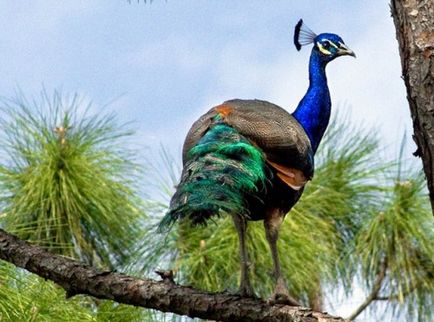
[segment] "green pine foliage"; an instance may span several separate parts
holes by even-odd
[[[119,268],[133,275],[150,275],[156,269],[175,269],[177,282],[209,290],[237,290],[240,271],[238,237],[229,216],[217,217],[206,226],[191,227],[185,222],[178,223],[168,234],[157,234],[156,229],[177,181],[178,164],[166,151],[162,150],[162,159],[169,172],[169,179],[162,174],[161,165],[152,169],[155,179],[146,184],[142,178],[136,152],[131,149],[132,132],[117,123],[113,116],[92,116],[88,105],[77,97],[67,99],[56,93],[51,97],[44,93],[41,100],[29,102],[22,97],[1,101],[0,136],[0,226],[51,251],[78,258],[94,265]],[[406,163],[400,157],[397,163],[383,162],[377,133],[356,128],[346,119],[339,118],[330,127],[316,157],[316,173],[313,181],[309,183],[300,201],[288,215],[282,227],[278,244],[283,272],[293,296],[307,305],[335,295],[334,291],[343,289],[349,297],[355,285],[363,286],[367,296],[374,294],[370,308],[379,308],[374,303],[380,301],[395,317],[402,316],[405,320],[433,321],[434,267],[434,227],[423,177],[418,171],[404,171]],[[178,319],[172,314],[164,314],[82,296],[66,300],[64,292],[60,287],[5,263],[0,263],[0,321],[170,321]],[[259,296],[268,296],[273,288],[271,256],[261,222],[249,222],[248,245],[251,261],[252,284]],[[139,196],[140,186],[149,185],[166,197],[156,201],[144,200]]]
[[[399,171],[397,177],[393,178],[393,183],[385,193],[381,207],[372,210],[369,220],[365,221],[356,237],[355,258],[359,258],[361,271],[360,280],[368,293],[372,290],[384,274],[377,296],[380,300],[390,300],[390,308],[396,315],[404,315],[401,310],[404,306],[408,319],[423,321],[432,320],[433,316],[432,307],[434,307],[434,225],[430,206],[426,200],[425,181],[422,173],[415,173],[411,170],[404,174]]]
[[[91,298],[84,296],[76,296],[67,300],[63,289],[55,284],[16,268],[12,264],[0,263],[0,321],[35,321],[48,322],[55,321],[100,322],[111,321],[115,322],[128,321],[134,322],[145,321],[156,321],[154,312],[116,303],[111,301],[100,301],[96,302]]]
[[[92,315],[82,304],[81,300],[77,297],[66,301],[64,293],[60,288],[55,286],[51,283],[47,283],[33,275],[28,274],[16,268],[10,264],[0,263],[0,321],[33,321],[78,320],[89,321]]]
[[[51,97],[44,93],[39,101],[28,101],[22,95],[12,100],[3,99],[1,103],[0,172],[0,202],[2,213],[1,223],[4,228],[22,238],[39,244],[51,251],[77,258],[92,264],[114,267],[124,263],[137,239],[140,220],[143,216],[142,202],[139,197],[136,184],[139,174],[139,169],[134,157],[134,152],[128,146],[128,140],[133,133],[117,123],[112,115],[89,115],[90,105],[86,104],[77,96],[68,99],[56,93]]]
[[[24,239],[40,245],[53,252],[76,258],[96,266],[110,268],[120,268],[127,263],[140,235],[147,207],[138,192],[143,175],[136,158],[139,154],[131,148],[132,131],[128,130],[128,125],[119,125],[113,115],[91,115],[91,106],[75,95],[69,99],[56,92],[51,96],[43,92],[40,100],[30,101],[20,94],[16,99],[1,99],[0,138],[0,226]],[[83,296],[77,296],[67,300],[63,289],[53,283],[4,263],[0,263],[0,321],[154,321],[155,314],[151,311],[106,301],[99,301]]]

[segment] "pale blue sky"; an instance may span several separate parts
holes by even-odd
[[[211,107],[231,98],[255,98],[268,100],[293,111],[307,87],[307,67],[310,47],[297,52],[292,43],[293,27],[301,16],[315,33],[327,32],[338,33],[357,54],[357,60],[347,57],[337,60],[328,67],[329,83],[334,109],[343,108],[336,103],[347,103],[352,106],[353,118],[370,126],[378,125],[387,145],[398,145],[405,128],[411,129],[403,84],[400,78],[400,67],[396,39],[387,1],[233,1],[199,0],[193,1],[155,0],[151,5],[120,0],[104,1],[41,1],[4,1],[0,3],[0,74],[0,96],[12,96],[17,87],[31,95],[36,95],[44,84],[48,91],[61,87],[64,93],[78,92],[95,103],[95,111],[106,110],[115,111],[122,119],[135,121],[142,143],[154,148],[161,143],[178,152],[188,128],[195,119]],[[114,99],[108,107],[102,107]]]
[[[255,98],[268,100],[292,111],[307,89],[309,47],[297,52],[292,43],[294,25],[301,17],[315,33],[332,32],[339,34],[357,54],[357,59],[347,57],[336,60],[327,69],[333,105],[333,109],[347,109],[346,104],[352,106],[352,119],[369,127],[378,126],[385,145],[397,150],[405,129],[411,133],[410,119],[401,74],[397,43],[387,1],[292,1],[154,0],[152,5],[121,0],[63,0],[43,0],[27,1],[0,1],[0,96],[13,96],[18,86],[28,95],[38,95],[43,84],[48,91],[61,88],[64,93],[79,93],[94,102],[94,112],[115,111],[123,121],[134,121],[138,132],[137,141],[155,150],[162,143],[175,153],[180,153],[182,142],[192,122],[211,107],[231,98]],[[342,305],[336,310],[343,315],[356,303],[350,304],[345,312]]]

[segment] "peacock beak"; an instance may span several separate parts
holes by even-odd
[[[348,55],[353,57],[356,58],[356,54],[349,48],[345,45],[341,43],[339,48],[338,53],[339,56]]]

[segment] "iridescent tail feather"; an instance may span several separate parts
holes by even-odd
[[[217,123],[199,140],[198,144],[189,151],[188,160],[185,165],[181,177],[181,181],[171,201],[169,210],[160,223],[159,227],[160,231],[169,229],[177,220],[187,218],[194,224],[205,224],[207,220],[214,216],[218,216],[224,213],[234,213],[249,216],[248,206],[246,202],[246,197],[255,195],[264,188],[267,176],[264,156],[261,150],[253,145],[233,128],[223,123]]]

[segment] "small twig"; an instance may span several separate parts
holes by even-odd
[[[407,296],[413,292],[417,287],[417,284],[413,284],[409,289],[404,292],[403,292],[400,294],[393,294],[386,296],[382,296],[378,295],[375,299],[376,300],[385,301],[389,301],[398,300]]]
[[[363,303],[346,319],[349,321],[353,321],[361,312],[365,310],[368,305],[373,301],[377,299],[379,291],[381,290],[382,284],[383,281],[386,275],[387,267],[387,259],[384,259],[381,265],[380,269],[378,273],[371,292],[367,297]]]
[[[175,284],[174,278],[174,274],[173,270],[163,271],[165,270],[158,270],[154,272],[159,275],[162,279],[164,283],[165,282]]]
[[[399,297],[398,294],[392,294],[394,295],[384,296],[377,296],[375,299],[375,300],[384,301],[398,300]]]

